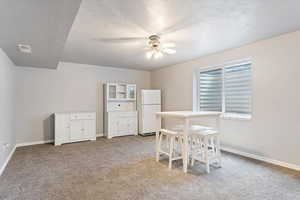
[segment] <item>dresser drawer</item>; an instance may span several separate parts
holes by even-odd
[[[95,113],[74,113],[70,114],[70,120],[90,120],[95,119]]]

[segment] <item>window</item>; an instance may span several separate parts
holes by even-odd
[[[200,97],[199,95],[200,109],[202,111],[222,111],[222,81],[223,83],[222,76],[222,69],[214,69],[216,70],[212,70],[201,72],[200,73],[199,82],[200,86],[199,91]]]
[[[218,111],[227,114],[247,115],[251,115],[251,101],[252,97],[251,78],[251,62],[247,61],[248,62],[244,62],[232,65],[228,65],[207,70],[202,70],[197,72],[198,76],[198,85],[197,94],[198,109],[201,111]]]
[[[224,70],[224,84],[225,106],[225,112],[227,113],[250,114],[251,114],[251,92],[252,94],[251,87],[251,64],[249,63],[247,64],[240,65],[229,67],[225,67]]]

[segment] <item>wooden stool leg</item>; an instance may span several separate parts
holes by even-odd
[[[205,137],[204,142],[204,158],[206,166],[206,172],[209,173],[210,173],[210,165],[208,151],[208,145],[209,147],[208,142],[209,142],[207,137]]]
[[[173,155],[174,145],[174,141],[175,137],[170,137],[169,152],[169,169],[172,169],[172,163]]]
[[[179,139],[180,149],[180,154],[182,157],[183,153],[183,138],[184,137],[180,136],[177,138]],[[182,162],[183,162],[183,161],[182,160]]]
[[[219,136],[216,136],[216,152],[218,160],[218,167],[222,167],[221,158],[221,153],[220,144],[220,140]]]
[[[196,142],[197,142],[194,137],[193,139],[192,137],[191,141],[192,153],[191,166],[194,166],[195,158],[196,154],[196,150],[197,146],[196,148]]]
[[[159,159],[160,151],[160,146],[159,148],[160,144],[160,142],[159,144],[161,134],[159,131],[156,135],[156,160],[158,163]]]
[[[161,148],[163,134],[160,134],[159,136],[158,149],[157,153],[158,152],[157,154],[156,161],[159,161]]]

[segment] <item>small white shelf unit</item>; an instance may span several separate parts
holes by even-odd
[[[105,83],[104,86],[104,135],[109,138],[120,136],[131,135],[138,135],[138,118],[136,98],[136,84],[118,83]]]

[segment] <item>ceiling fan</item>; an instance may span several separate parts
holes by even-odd
[[[144,49],[148,51],[144,53],[148,59],[157,59],[163,57],[164,54],[172,54],[176,53],[175,46],[176,48],[176,44],[172,42],[165,42],[161,40],[162,36],[189,28],[202,22],[201,18],[197,17],[198,16],[193,15],[193,8],[198,12],[197,6],[193,5],[188,5],[192,7],[191,8],[189,14],[179,18],[179,20],[173,24],[169,24],[163,28],[153,27],[148,28],[145,24],[138,20],[135,20],[135,18],[131,18],[123,14],[122,8],[118,7],[116,8],[115,4],[108,3],[114,1],[107,0],[105,5],[109,8],[116,17],[120,17],[124,20],[126,24],[132,25],[139,28],[143,30],[144,34],[149,35],[146,37],[128,37],[106,38],[99,38],[93,39],[100,42],[108,43],[113,44],[111,43],[130,42],[134,42],[145,41],[146,45],[148,45]]]
[[[132,42],[141,40],[145,40],[147,41],[147,45],[145,49],[147,50],[146,54],[146,58],[151,59],[158,59],[162,57],[163,57],[164,54],[172,54],[176,53],[176,50],[174,48],[176,47],[175,43],[170,42],[164,43],[161,42],[160,37],[159,35],[153,34],[155,35],[151,35],[148,37],[132,37],[112,38],[100,38],[96,39],[97,41],[102,42],[114,43],[119,42]]]
[[[148,48],[149,51],[146,53],[146,57],[149,59],[155,58],[154,59],[162,58],[161,57],[165,54],[172,54],[176,53],[176,50],[174,49],[175,45],[174,43],[161,43],[160,41],[160,37],[157,35],[152,35],[147,39],[149,40],[148,43],[149,47]]]

